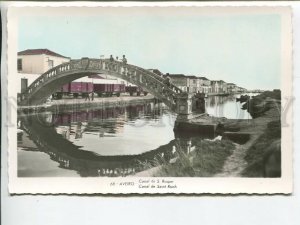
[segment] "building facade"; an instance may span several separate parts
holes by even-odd
[[[228,92],[227,83],[225,81],[221,80],[221,93],[224,94],[228,94]]]
[[[211,91],[211,81],[205,77],[199,77],[192,75],[187,76],[183,74],[168,74],[167,72],[166,77],[169,77],[171,82],[175,85],[179,87],[180,89],[189,93],[210,93]]]
[[[188,92],[189,92],[188,87],[188,83],[189,85],[188,79],[185,75],[181,74],[171,74],[167,73],[166,76],[167,77],[169,78],[171,83],[178,87],[182,90]]]
[[[211,93],[219,93],[221,89],[221,88],[220,85],[221,87],[220,81],[216,80],[212,80],[211,83]]]
[[[211,93],[214,94],[219,94],[221,95],[228,94],[228,86],[226,82],[222,80],[215,80],[211,81],[211,91],[212,89]]]
[[[205,77],[196,76],[192,75],[176,74],[168,74],[168,73],[164,76],[170,78],[170,82],[179,87],[180,89],[189,93],[203,93],[209,95],[225,95],[239,93],[244,92],[247,90],[245,89],[237,86],[236,84],[232,83],[228,83],[222,80],[210,80]]]
[[[18,55],[17,60],[17,69],[19,73],[34,74],[42,74],[52,68],[63,63],[71,61],[69,57],[66,57],[47,49],[28,49],[17,53],[19,54]]]
[[[42,74],[52,68],[56,66],[65,62],[69,62],[71,58],[66,57],[47,49],[28,49],[18,53],[17,60],[17,67],[18,75],[17,92],[20,93],[23,91]]]
[[[187,87],[187,92],[192,93],[196,93],[198,92],[200,87],[199,85],[199,81],[196,76],[190,75],[185,77],[187,77],[188,86]]]
[[[247,91],[246,89],[241,87],[237,87],[236,90],[237,93],[243,93]]]
[[[232,83],[227,83],[227,92],[230,94],[236,93],[237,92],[237,88],[236,84]]]
[[[207,94],[211,92],[211,81],[205,77],[198,77],[198,79],[197,77],[199,86],[198,90],[200,93],[204,93]]]

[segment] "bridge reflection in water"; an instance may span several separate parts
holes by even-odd
[[[167,123],[161,119],[167,115],[175,118],[175,115],[170,114],[159,103],[151,102],[150,103],[127,106],[76,112],[66,112],[58,114],[46,113],[28,116],[19,117],[20,121],[19,123],[20,127],[24,132],[23,137],[19,137],[18,145],[20,150],[40,151],[48,154],[51,160],[59,163],[59,167],[75,171],[81,176],[85,177],[104,176],[112,177],[133,175],[137,173],[158,165],[158,163],[169,162],[177,158],[178,150],[179,146],[181,151],[189,152],[193,150],[194,146],[194,139],[189,136],[185,137],[174,135],[171,124]],[[122,148],[122,139],[128,131],[128,125],[136,132],[150,132],[157,131],[157,135],[136,137],[138,138],[146,138],[145,142],[145,146],[141,145],[130,144],[131,148],[135,147],[138,151],[118,151],[114,154],[115,148]],[[170,133],[165,135],[169,139],[159,140],[154,149],[149,149],[149,147],[154,147],[153,143],[147,144],[160,137],[159,133],[161,129]],[[88,142],[95,142],[97,147],[91,147]],[[31,146],[25,140],[28,136],[31,141]],[[102,141],[105,139],[110,143],[109,147]],[[163,140],[166,144],[160,144]],[[23,176],[20,172],[18,176]],[[135,142],[132,136],[132,142]],[[133,135],[131,132],[128,136]]]

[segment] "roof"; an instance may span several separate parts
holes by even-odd
[[[198,79],[207,80],[209,80],[205,77],[198,77]]]
[[[235,85],[237,84],[231,83],[226,83],[229,85]]]
[[[59,54],[47,49],[29,49],[22,51],[18,52],[18,55],[39,55],[44,54],[58,57],[69,58]]]
[[[218,83],[226,83],[227,84],[225,81],[221,80],[211,80],[211,82]]]
[[[197,79],[197,77],[193,75],[189,75],[185,77],[189,78],[196,79]]]
[[[166,76],[167,76],[175,78],[185,78],[187,77],[183,74],[166,74]]]
[[[171,77],[176,78],[180,78],[178,77],[183,78],[188,78],[195,79],[210,80],[205,77],[200,77],[193,75],[176,74],[168,74],[168,73],[165,75]]]

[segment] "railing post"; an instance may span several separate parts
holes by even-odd
[[[192,113],[192,95],[188,93],[185,92],[178,95],[177,94],[176,103],[176,111],[178,114],[177,120],[184,121],[189,120]]]
[[[143,74],[141,73],[139,73],[139,82],[142,83],[143,81]]]

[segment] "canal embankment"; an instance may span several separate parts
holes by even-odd
[[[281,166],[281,151],[280,147],[281,133],[281,102],[280,91],[274,91],[272,92],[265,92],[259,95],[253,97],[243,105],[243,109],[248,111],[251,115],[253,119],[246,120],[244,119],[232,119],[212,117],[206,114],[177,125],[177,129],[182,129],[186,131],[193,132],[200,136],[206,132],[213,132],[214,136],[222,137],[211,140],[205,139],[196,143],[194,151],[188,154],[178,152],[178,159],[173,163],[166,163],[160,167],[159,171],[156,171],[152,176],[211,176],[226,177],[230,176],[235,177],[276,177],[280,176]]]
[[[73,110],[79,111],[77,110],[91,109],[106,108],[119,107],[123,107],[134,104],[144,103],[148,101],[152,101],[154,98],[154,96],[149,94],[146,96],[122,96],[118,97],[116,96],[112,97],[94,98],[93,100],[89,100],[84,98],[69,98],[57,100],[53,100],[41,105],[29,106],[22,106],[18,107],[18,111],[26,114],[31,113],[41,112],[48,111],[57,111],[61,112]]]

